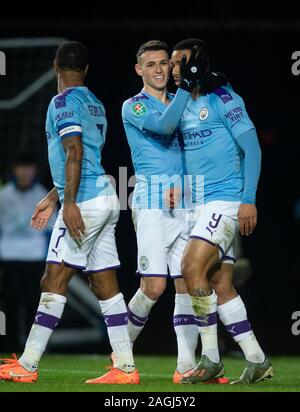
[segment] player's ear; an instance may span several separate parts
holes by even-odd
[[[58,66],[56,60],[57,59],[54,59],[53,66],[55,72],[57,73],[58,71]]]
[[[142,77],[143,75],[143,71],[140,65],[141,64],[135,64],[135,69],[137,74]]]
[[[85,75],[86,76],[89,69],[89,65],[87,65],[84,71]]]

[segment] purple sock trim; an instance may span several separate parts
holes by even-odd
[[[110,315],[105,315],[103,316],[107,327],[110,327],[123,326],[128,324],[128,314],[126,311],[125,313]]]
[[[148,319],[148,317],[141,317],[133,313],[128,306],[128,318],[130,322],[136,326],[143,327]]]
[[[246,332],[248,332],[252,330],[251,325],[248,320],[245,320],[238,322],[230,324],[231,325],[225,325],[226,330],[227,330],[232,337],[234,337]]]
[[[36,315],[35,316],[34,324],[38,325],[54,330],[58,324],[60,319],[52,315],[47,314],[43,312],[37,311]]]
[[[178,315],[174,315],[173,318],[173,326],[175,327],[179,326],[194,325],[196,324],[196,321],[194,315],[184,314],[180,314]]]
[[[215,324],[217,324],[217,312],[213,312],[215,313],[212,313],[207,316],[195,317],[195,320],[198,327],[204,327],[211,326]]]

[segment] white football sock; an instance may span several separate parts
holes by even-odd
[[[217,324],[217,297],[214,290],[210,296],[200,297],[192,297],[192,301],[196,322],[198,326],[201,338],[202,346],[202,355],[206,355],[212,362],[216,363],[220,362],[220,359],[218,347]]]
[[[141,289],[138,289],[136,293],[132,298],[128,305],[128,327],[130,339],[132,343],[135,341],[143,329],[148,319],[149,314],[152,308],[157,301],[149,298],[143,293]]]
[[[114,367],[122,370],[126,372],[131,372],[135,369],[131,345],[128,330],[128,317],[126,305],[122,293],[120,293],[107,300],[103,301],[99,300],[101,311],[105,321],[110,342],[114,356]]]
[[[27,371],[34,371],[37,369],[39,361],[45,350],[49,340],[61,317],[66,303],[66,297],[58,294],[43,292],[41,296],[34,323],[28,336],[23,355],[20,357],[19,362]]]
[[[177,360],[177,372],[184,373],[194,368],[196,364],[195,359],[195,353],[198,341],[199,334],[194,315],[191,298],[188,294],[179,294],[175,293],[175,303],[173,321],[174,328],[177,338],[178,355]]]
[[[240,296],[238,296],[224,304],[217,307],[220,319],[232,337],[239,345],[245,356],[248,361],[256,363],[262,363],[265,359],[264,353],[259,345],[248,320],[245,306]]]

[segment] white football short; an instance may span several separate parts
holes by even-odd
[[[182,277],[181,270],[181,261],[183,253],[189,237],[189,222],[186,221],[185,216],[186,211],[182,210],[137,209],[133,209],[132,214],[136,231],[138,250],[138,257],[137,274],[141,276],[162,277],[167,277],[169,268],[169,273],[172,278],[177,278]]]
[[[46,263],[61,263],[63,260],[66,265],[83,270],[88,273],[103,271],[116,268],[120,266],[115,240],[115,229],[119,216],[119,201],[116,195],[105,195],[86,201],[78,203],[85,226],[86,232],[80,244],[70,236],[64,223],[62,214],[63,208],[60,209],[58,216],[53,229],[48,251]]]
[[[218,247],[220,260],[225,263],[234,263],[236,260],[234,249],[234,240],[239,228],[237,215],[239,210],[240,202],[213,201],[204,205],[197,207],[193,213],[195,223],[190,235],[190,238],[195,238],[204,240]]]

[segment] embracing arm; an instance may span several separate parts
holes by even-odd
[[[153,114],[147,118],[143,126],[144,130],[161,135],[165,135],[169,136],[174,132],[179,122],[189,97],[190,93],[184,90],[179,88],[174,98],[170,104],[162,114],[158,112],[153,112]]]

